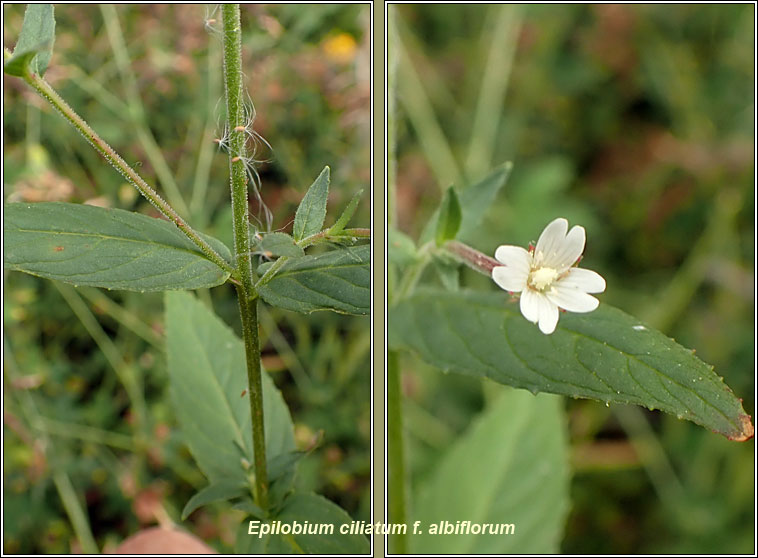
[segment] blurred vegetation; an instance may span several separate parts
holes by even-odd
[[[525,244],[535,240],[547,222],[560,215],[587,228],[586,266],[603,274],[609,286],[601,298],[660,329],[713,365],[754,416],[755,356],[754,15],[753,5],[520,5],[396,5],[396,39],[390,46],[396,59],[397,111],[389,117],[397,132],[396,186],[391,205],[399,228],[416,238],[447,186],[471,184],[503,161],[515,162],[511,178],[491,210],[474,246],[490,255],[499,244]],[[754,441],[738,444],[677,418],[637,408],[567,400],[573,460],[572,509],[561,550],[567,553],[754,553]],[[491,386],[454,375],[440,375],[409,358],[403,363],[413,482],[421,482],[447,446],[484,405]],[[462,285],[478,289],[492,288],[491,281],[466,269]]]
[[[4,553],[61,553],[82,551],[76,536],[90,530],[98,547],[107,551],[138,529],[169,518],[178,523],[182,506],[205,482],[182,442],[168,398],[161,295],[78,289],[17,273],[4,273]],[[46,77],[78,112],[197,228],[232,244],[227,159],[213,140],[224,134],[220,12],[198,5],[57,5],[54,55]],[[369,9],[364,5],[242,5],[244,73],[257,110],[255,129],[272,148],[260,141],[257,152],[263,199],[274,215],[273,228],[290,231],[297,203],[325,164],[332,166],[329,225],[358,190],[365,189],[354,223],[369,226],[370,130]],[[291,408],[300,448],[318,447],[300,463],[299,484],[335,500],[358,520],[370,518],[370,333],[368,320],[322,312],[306,316],[266,308],[261,314],[263,361]],[[155,210],[19,79],[5,78],[4,96],[3,200],[92,202],[156,215]],[[241,513],[219,504],[195,512],[183,525],[221,551],[231,550]],[[197,293],[239,333],[237,302],[231,287]],[[135,412],[120,379],[134,375],[142,386],[149,428],[136,432],[131,419]],[[4,46],[13,48],[21,27],[24,6],[4,4]],[[261,215],[258,203],[250,202],[253,215]]]

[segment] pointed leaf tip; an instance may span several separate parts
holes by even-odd
[[[330,167],[326,165],[322,171],[312,184],[301,201],[296,212],[293,228],[293,237],[298,241],[321,231],[326,215],[327,202],[330,180]]]

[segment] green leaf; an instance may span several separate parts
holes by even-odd
[[[457,233],[457,238],[464,239],[480,225],[490,207],[494,202],[499,191],[505,184],[512,168],[512,163],[508,162],[498,167],[489,175],[481,181],[473,185],[458,191],[458,198],[461,209],[461,218],[460,227]],[[433,240],[436,230],[436,226],[440,209],[437,209],[425,227],[420,238],[420,245]]]
[[[319,310],[332,310],[340,313],[365,315],[370,313],[370,245],[362,245],[356,247],[339,249],[316,255],[309,255],[286,262],[272,280],[260,289],[261,297],[271,305],[303,313],[308,313]],[[262,275],[273,263],[265,263],[258,268],[258,274]]]
[[[237,553],[252,554],[321,554],[325,555],[346,554],[370,554],[370,546],[366,536],[359,534],[340,533],[340,529],[344,524],[347,531],[353,522],[352,518],[341,508],[327,499],[312,493],[295,493],[286,500],[281,510],[269,521],[255,523],[253,527],[257,534],[249,534],[250,526],[249,522],[244,522],[239,532],[236,548]],[[298,523],[302,527],[307,522],[312,526],[331,529],[331,534],[265,534],[260,537],[261,527],[272,528],[286,524],[291,527]]]
[[[169,291],[166,295],[166,343],[171,397],[184,438],[200,468],[212,484],[221,481],[248,483],[249,466],[254,462],[244,348],[241,340],[210,310],[190,293]],[[293,451],[295,447],[292,421],[286,404],[266,372],[262,376],[266,447],[268,460]]]
[[[188,501],[183,510],[180,519],[184,520],[193,512],[200,507],[214,502],[231,500],[240,497],[249,492],[250,488],[246,483],[240,481],[239,477],[234,479],[222,479],[214,482],[199,491]]]
[[[466,433],[455,442],[414,498],[414,520],[419,521],[423,532],[409,537],[410,551],[416,554],[458,554],[467,555],[490,554],[540,554],[557,553],[569,505],[569,478],[567,437],[565,431],[566,420],[560,398],[544,394],[535,397],[525,391],[507,390],[498,397],[474,422]],[[490,526],[484,534],[466,534],[462,528],[456,535],[454,529],[457,521]],[[490,534],[492,529],[507,533],[513,525],[512,534]],[[445,534],[442,522],[447,522],[449,534]],[[434,524],[437,534],[430,532]]]
[[[296,212],[293,229],[293,235],[296,241],[300,241],[304,238],[320,232],[324,222],[326,214],[328,192],[330,180],[330,168],[326,166],[310,187],[303,198]]]
[[[44,75],[52,55],[52,50],[55,37],[55,22],[53,4],[29,4],[26,9],[21,32],[12,57],[5,63],[4,70],[9,74],[23,77],[25,71],[28,65],[30,71]]]
[[[267,459],[267,470],[269,483],[270,482],[274,481],[290,472],[294,470],[296,465],[307,453],[299,450],[286,453],[277,455],[272,459]]]
[[[304,251],[302,247],[298,246],[295,242],[293,237],[285,233],[279,232],[273,232],[264,235],[260,244],[261,249],[275,256],[300,257],[304,255]]]
[[[457,262],[453,263],[442,260],[438,258],[434,260],[434,267],[443,286],[448,291],[457,291],[460,287],[460,266]]]
[[[339,234],[346,226],[353,215],[358,205],[360,198],[363,193],[362,189],[355,194],[337,221],[329,230],[329,234]]]
[[[739,400],[716,374],[690,351],[618,309],[602,304],[596,311],[586,314],[563,314],[553,335],[544,335],[521,315],[518,305],[502,294],[465,291],[452,293],[436,289],[418,290],[391,310],[388,340],[390,348],[412,350],[424,360],[441,369],[477,376],[486,376],[500,383],[516,387],[602,401],[635,404],[664,411],[692,421],[734,440],[744,441],[753,435],[753,427]]]
[[[266,512],[265,512],[258,506],[253,502],[252,497],[244,497],[244,498],[232,505],[232,509],[243,511],[243,512],[256,518],[262,518],[266,516]]]
[[[416,261],[418,254],[416,246],[412,239],[392,226],[388,231],[388,261],[402,267],[406,266]]]
[[[455,189],[451,186],[447,190],[444,196],[439,210],[435,233],[435,241],[437,246],[441,246],[445,241],[455,239],[460,228],[462,216],[460,203]]]
[[[40,49],[34,48],[15,54],[4,63],[4,71],[6,74],[18,77],[25,77],[28,67],[33,59],[40,51]]]
[[[86,205],[54,202],[31,203],[11,203],[4,205],[4,264],[6,268],[72,284],[135,291],[158,291],[172,289],[193,289],[216,286],[224,283],[229,275],[213,263],[169,221],[118,209],[109,209]],[[227,260],[232,259],[229,250],[218,240],[208,237],[204,237],[215,250]]]

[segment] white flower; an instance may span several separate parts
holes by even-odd
[[[559,316],[559,308],[573,312],[591,312],[599,306],[599,300],[587,293],[599,293],[605,291],[606,281],[596,272],[574,267],[581,257],[585,244],[585,229],[577,225],[568,232],[568,221],[563,218],[557,218],[545,227],[533,251],[528,251],[522,247],[507,245],[498,246],[494,257],[503,265],[492,268],[492,279],[503,289],[513,293],[520,292],[520,310],[526,319],[538,325],[543,334],[550,334],[555,330]]]

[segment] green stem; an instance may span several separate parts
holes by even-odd
[[[224,79],[226,94],[227,122],[229,133],[229,157],[234,236],[235,259],[240,281],[237,288],[246,358],[251,414],[255,469],[256,503],[264,510],[268,510],[268,482],[266,461],[261,369],[258,330],[256,276],[252,268],[252,259],[250,251],[248,210],[246,138],[243,105],[243,89],[241,64],[241,26],[239,4],[225,4],[222,9],[223,21]]]
[[[396,44],[397,34],[395,23],[396,14],[394,6],[387,6],[387,33],[388,37],[387,54],[387,113],[386,117],[387,127],[387,159],[386,163],[387,183],[387,217],[387,226],[397,226],[397,124],[397,76],[398,60]]]
[[[427,266],[432,260],[432,256],[429,250],[430,244],[420,249],[420,257],[418,261],[409,267],[403,276],[396,290],[396,293],[391,298],[392,302],[406,298],[412,294],[420,278]]]
[[[268,482],[265,439],[260,352],[258,325],[257,300],[246,296],[246,289],[241,284],[237,289],[245,350],[247,374],[251,416],[254,459],[256,502],[261,509],[268,510]]]
[[[278,258],[257,282],[255,285],[256,292],[257,291],[269,282],[289,259],[289,257],[283,256]]]
[[[406,468],[403,428],[402,397],[401,379],[398,361],[397,351],[387,351],[387,422],[389,482],[389,519],[391,524],[407,524],[408,517],[407,508],[409,485]],[[406,534],[397,534],[392,539],[393,547],[392,552],[400,554],[408,553]]]
[[[176,225],[203,253],[211,261],[225,271],[234,276],[236,271],[196,232],[192,229],[166,201],[162,199],[158,193],[150,187],[140,175],[133,169],[78,115],[42,77],[35,73],[27,73],[24,79],[85,137],[84,138],[128,181],[134,185],[140,193],[166,217]]]
[[[389,523],[408,525],[408,496],[410,491],[409,480],[406,470],[405,451],[402,388],[397,351],[386,351],[387,379],[386,395],[387,413],[385,420],[387,427],[387,443],[389,507]],[[389,54],[388,67],[388,107],[387,122],[388,130],[387,189],[387,226],[397,226],[397,138],[396,134],[397,102],[397,78],[399,58],[397,54],[398,48],[395,6],[389,6],[388,11]],[[408,553],[406,534],[397,533],[389,541],[392,552],[400,554]],[[414,278],[403,277],[411,283],[402,285],[399,290],[412,289],[426,264],[420,264],[417,272],[413,272]],[[388,303],[394,298],[388,287]]]

